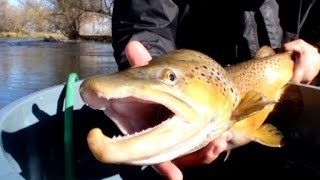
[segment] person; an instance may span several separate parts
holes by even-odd
[[[295,40],[282,45],[282,30],[280,26],[278,14],[278,3],[274,0],[222,1],[164,0],[159,1],[153,0],[120,0],[114,2],[112,22],[112,29],[114,56],[120,71],[130,67],[146,65],[153,58],[173,50],[183,48],[197,50],[210,56],[224,66],[246,60],[250,59],[255,51],[263,45],[268,45],[275,49],[280,48],[294,52],[295,56],[294,74],[292,78],[292,82],[299,83],[310,83],[318,73],[320,68],[320,55],[317,48],[301,39]],[[166,162],[153,166],[157,171],[169,179],[182,179],[181,168],[214,161],[226,148],[228,141],[233,137],[230,133],[226,132],[202,149],[193,153],[176,159],[171,162]]]

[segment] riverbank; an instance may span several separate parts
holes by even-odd
[[[111,34],[110,36],[93,36],[95,35],[89,36],[83,36],[79,35],[79,36],[77,39],[71,40],[67,38],[67,37],[60,33],[56,33],[40,32],[34,32],[30,33],[22,32],[0,32],[0,38],[22,38],[20,39],[26,38],[43,39],[43,40],[48,42],[65,41],[83,41],[81,40],[88,41],[92,41],[110,43],[112,40]]]
[[[24,32],[0,32],[0,39],[1,37],[4,38],[35,38],[39,39],[43,38],[46,41],[65,41],[69,39],[62,34],[60,33],[38,32],[34,32],[30,33]]]

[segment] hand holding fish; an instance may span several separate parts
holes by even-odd
[[[233,138],[233,134],[236,134],[235,139],[239,139],[238,137],[244,134],[245,138],[239,138],[242,139],[248,139],[243,142],[235,142],[235,147],[245,144],[254,139],[258,140],[266,145],[273,147],[281,147],[280,143],[282,138],[282,136],[273,135],[269,136],[251,137],[252,134],[266,134],[264,130],[265,128],[275,130],[274,132],[279,132],[271,125],[266,125],[260,128],[259,128],[265,119],[261,116],[266,116],[270,112],[272,108],[270,108],[247,121],[243,121],[239,123],[232,129],[233,133],[227,132],[210,143],[205,147],[195,152],[178,158],[173,160],[154,165],[155,169],[161,174],[170,179],[182,179],[182,174],[179,168],[183,168],[189,166],[197,165],[205,163],[210,163],[218,157],[220,153],[226,150],[230,150],[229,144],[228,142]],[[143,45],[137,41],[133,41],[128,44],[126,48],[126,53],[130,63],[133,67],[145,65],[151,60],[151,56]],[[303,60],[302,66],[298,63],[298,70],[303,70],[309,63],[313,63],[311,58],[317,55],[313,50],[311,46],[304,42],[295,41],[299,44],[289,44],[288,48],[294,48],[289,51],[297,52],[301,54],[301,59],[298,59],[296,63]],[[244,72],[245,67],[228,67],[228,72],[235,77],[232,77],[243,91],[247,91],[245,87],[241,87],[242,81],[249,72],[245,73]],[[289,72],[280,71],[279,77],[286,78],[283,80],[278,79],[281,83],[277,83],[273,80],[274,84],[281,86],[279,87],[271,88],[272,92],[269,96],[273,99],[274,94],[273,90],[278,89],[291,78],[293,66],[293,63],[290,65],[290,60],[285,60],[289,63],[288,65],[284,65]],[[256,58],[265,58],[265,57],[273,54],[272,50],[263,48],[256,54]],[[279,58],[273,57],[276,59],[284,59],[289,58],[289,55],[284,54],[277,57]],[[315,74],[318,70],[317,66],[309,78],[314,78]],[[250,121],[256,121],[257,127],[248,125]],[[262,61],[262,67],[268,67],[268,61]],[[249,83],[246,87],[253,87]],[[270,139],[265,139],[265,137],[273,137]],[[247,82],[255,83],[255,82],[248,80]],[[256,87],[258,91],[263,91],[257,87]],[[246,133],[240,132],[245,129]],[[303,81],[302,77],[298,82]],[[267,134],[271,132],[274,131],[268,131]],[[245,62],[243,65],[247,66]],[[265,92],[267,90],[263,87]],[[239,81],[236,80],[240,77]],[[303,58],[307,58],[305,61]],[[234,143],[233,139],[231,143]]]
[[[297,83],[304,83],[308,84],[316,77],[319,72],[320,68],[320,55],[318,51],[315,47],[300,39],[298,39],[285,44],[284,45],[284,49],[288,51],[293,51],[296,59],[294,67],[294,72],[293,77],[290,81]]]
[[[226,132],[220,137],[219,137],[210,143],[204,148],[200,150],[182,157],[173,160],[173,162],[169,161],[158,164],[153,166],[158,173],[164,176],[169,179],[174,180],[172,179],[179,180],[183,178],[182,171],[178,168],[181,168],[206,163],[208,164],[215,160],[219,155],[221,153],[225,150],[227,146],[227,142],[232,138],[232,134],[230,132]],[[136,41],[132,41],[128,43],[125,49],[126,55],[132,67],[135,67],[145,65],[151,60],[151,56],[147,50],[140,42]]]
[[[184,49],[176,50],[155,58],[151,61],[151,57],[147,50],[138,42],[130,42],[126,48],[126,54],[133,68],[111,74],[101,74],[86,79],[81,85],[79,91],[84,102],[91,108],[102,110],[117,126],[124,136],[110,137],[106,136],[100,128],[94,128],[89,132],[87,137],[88,145],[94,156],[103,163],[122,163],[136,165],[152,165],[161,174],[170,179],[182,179],[183,175],[180,168],[205,163],[211,163],[223,151],[228,151],[253,141],[272,147],[282,147],[282,134],[272,125],[264,122],[285,89],[287,82],[292,78],[294,62],[291,58],[293,52],[285,52],[277,54],[269,47],[262,47],[256,53],[255,57],[251,60],[223,68],[219,63],[202,53],[192,50]]]

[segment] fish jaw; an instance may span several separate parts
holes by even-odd
[[[101,131],[95,129],[90,132],[87,139],[89,147],[97,159],[105,163],[121,163],[139,165],[149,165],[171,160],[175,158],[194,151],[206,145],[210,141],[208,137],[213,139],[223,132],[229,127],[228,120],[228,113],[214,114],[210,116],[199,116],[198,112],[192,107],[182,100],[163,91],[157,90],[150,88],[139,88],[136,86],[120,86],[125,89],[119,87],[117,91],[105,89],[100,93],[95,86],[95,82],[87,81],[81,85],[81,95],[84,101],[94,109],[104,110],[105,114],[109,116],[117,126],[126,136],[112,139],[103,135]],[[154,114],[161,107],[168,108],[172,113],[165,121],[158,125],[154,124]],[[139,107],[145,111],[149,108],[150,115],[146,116],[151,119],[145,119],[134,115],[139,115]],[[123,115],[125,111],[129,112],[136,107],[137,105],[136,114]],[[137,119],[128,120],[132,116]],[[100,81],[97,85],[101,85]],[[135,134],[136,130],[139,133]],[[138,123],[143,121],[145,123]],[[148,129],[150,125],[152,128]]]
[[[153,130],[153,135],[148,134],[148,130],[138,135],[141,140],[139,144],[136,139],[133,141],[125,138],[120,140],[116,138],[112,139],[104,136],[100,129],[94,129],[89,132],[88,141],[90,149],[98,160],[105,163],[122,163],[136,165],[152,165],[171,160],[186,154],[191,153],[203,147],[213,139],[217,137],[229,127],[226,123],[220,124],[216,124],[223,121],[215,121],[216,123],[209,124],[209,125],[197,133],[191,133],[195,131],[190,125],[181,123],[177,116],[173,116],[171,119],[159,125],[159,128]],[[170,150],[166,148],[171,147]]]
[[[173,116],[173,117],[156,126],[151,129],[148,129],[135,134],[129,135],[123,137],[111,138],[104,136],[100,129],[94,129],[90,131],[87,138],[90,150],[92,151],[96,158],[102,162],[109,163],[113,163],[117,164],[120,163],[140,165],[154,164],[160,162],[169,160],[180,155],[181,151],[172,154],[159,159],[154,158],[159,154],[163,155],[167,152],[171,152],[177,146],[179,146],[179,142],[184,142],[189,137],[189,133],[193,134],[194,130],[191,125],[184,122],[180,120],[177,116]],[[189,150],[187,146],[184,152]],[[170,151],[166,150],[169,146]]]

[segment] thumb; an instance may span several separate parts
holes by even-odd
[[[131,41],[126,45],[125,52],[125,53],[132,67],[141,66],[148,64],[148,63],[152,58],[151,56],[145,47],[138,41]]]
[[[300,83],[303,79],[303,70],[299,63],[299,62],[296,61],[296,65],[295,63],[294,68],[293,76],[291,80],[291,82],[298,83]]]

